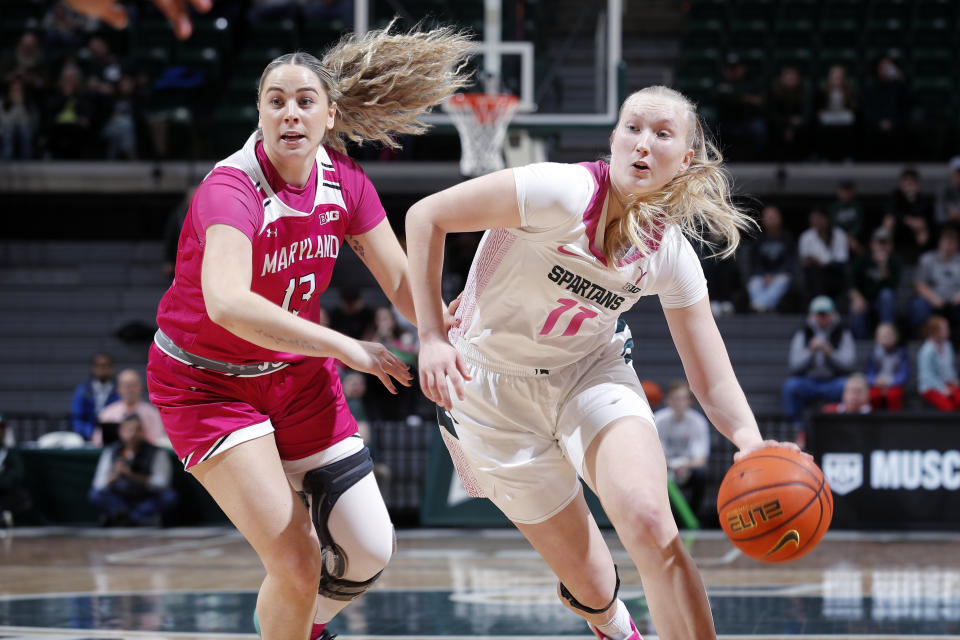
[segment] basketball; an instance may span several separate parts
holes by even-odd
[[[652,408],[657,407],[663,400],[664,395],[662,389],[659,384],[652,380],[645,380],[647,379],[641,381],[641,385],[649,403]]]
[[[785,448],[769,447],[751,453],[733,465],[727,472],[720,486],[717,502],[721,527],[733,544],[745,554],[757,560],[774,563],[791,561],[803,556],[815,548],[829,527],[833,512],[833,500],[831,490],[820,468],[811,460],[799,452]]]

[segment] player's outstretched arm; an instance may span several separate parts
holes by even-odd
[[[411,284],[421,346],[418,364],[421,388],[427,398],[445,408],[451,407],[448,379],[458,397],[463,398],[464,379],[469,379],[465,362],[447,340],[441,285],[445,238],[448,233],[519,227],[521,222],[512,170],[504,170],[465,182],[430,196],[414,204],[406,215],[406,234]]]
[[[359,341],[295,315],[250,289],[252,276],[252,246],[248,237],[238,229],[224,224],[214,224],[207,228],[201,279],[205,307],[211,320],[236,335],[254,344],[271,350],[321,357],[336,357],[351,368],[376,375],[391,392],[396,392],[391,377],[408,387],[412,378],[406,365],[380,343]]]
[[[709,305],[709,300],[706,296],[698,302],[687,307],[664,310],[668,325],[682,362],[690,387],[713,425],[738,448],[735,459],[757,449],[768,446],[782,446],[799,450],[795,443],[764,440],[761,435],[754,416],[736,376]]]
[[[202,13],[209,11],[212,6],[212,0],[151,0],[168,19],[178,39],[188,39],[192,33],[192,25],[189,19],[189,6]],[[119,29],[126,28],[128,21],[128,13],[122,4],[114,0],[66,0],[70,7],[81,13],[99,18],[113,27]]]

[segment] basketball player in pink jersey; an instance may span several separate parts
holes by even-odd
[[[582,495],[578,474],[595,491],[639,573],[656,631],[663,640],[716,639],[711,611],[700,576],[678,533],[668,502],[666,464],[648,402],[629,358],[633,343],[619,317],[642,296],[658,295],[691,387],[713,424],[740,449],[735,457],[767,445],[797,448],[795,444],[764,441],[734,373],[712,314],[702,269],[688,237],[725,238],[720,254],[732,254],[750,220],[731,205],[727,175],[718,152],[706,138],[694,107],[683,95],[664,87],[649,87],[626,99],[611,137],[611,160],[574,165],[543,163],[497,172],[457,185],[414,204],[406,220],[411,279],[421,340],[420,381],[425,395],[442,407],[441,430],[469,491],[489,497],[519,528],[558,576],[560,601],[586,620],[600,640],[639,640],[640,634],[618,594],[620,582],[615,565]],[[456,313],[462,324],[446,332],[440,287],[445,234],[486,229]]]
[[[333,359],[375,376],[393,393],[397,382],[409,386],[409,369],[380,343],[362,342],[317,324],[321,309],[318,295],[327,288],[336,259],[346,242],[363,260],[391,302],[408,318],[414,318],[405,254],[391,229],[376,191],[359,166],[343,153],[346,139],[394,144],[391,135],[423,131],[418,118],[467,82],[462,67],[472,43],[451,28],[392,35],[388,28],[342,39],[320,61],[306,53],[286,54],[269,63],[261,76],[257,99],[260,123],[243,148],[219,163],[197,188],[180,236],[174,281],[157,310],[159,330],[150,352],[148,375],[151,402],[158,408],[175,452],[255,549],[267,571],[255,609],[263,636],[271,640],[327,637],[326,623],[377,580],[394,549],[393,528],[372,472],[373,465],[344,397]]]

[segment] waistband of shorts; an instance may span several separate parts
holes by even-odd
[[[154,342],[161,351],[178,361],[193,367],[215,371],[225,375],[239,377],[255,377],[269,374],[285,368],[291,363],[283,362],[268,362],[245,364],[236,364],[212,359],[188,352],[180,347],[168,336],[162,330],[158,329],[154,337]]]
[[[507,375],[527,377],[550,375],[550,370],[545,368],[538,368],[519,365],[503,361],[490,359],[484,355],[465,339],[457,337],[455,348],[469,362],[486,370]]]

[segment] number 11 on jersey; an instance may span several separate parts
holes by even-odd
[[[540,335],[547,335],[553,330],[562,315],[576,306],[577,301],[573,299],[562,298],[557,300],[559,306],[551,311],[540,331]],[[592,310],[582,306],[578,306],[579,311],[571,318],[569,323],[561,335],[564,336],[571,336],[577,334],[582,324],[586,319],[598,316],[598,312]]]

